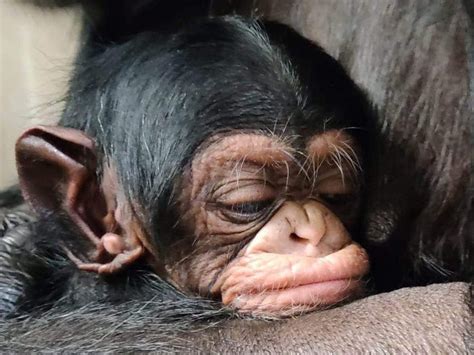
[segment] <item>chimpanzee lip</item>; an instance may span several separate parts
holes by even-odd
[[[251,313],[257,315],[271,315],[275,313],[281,316],[290,316],[296,313],[302,313],[324,308],[338,304],[360,294],[362,287],[362,283],[360,279],[341,279],[310,283],[302,285],[286,288],[265,290],[258,293],[251,293],[241,294],[239,298],[235,299],[232,305],[244,313]]]
[[[298,311],[299,306],[309,309],[314,309],[336,304],[358,294],[362,287],[362,280],[369,270],[368,254],[357,244],[353,243],[336,252],[321,258],[303,257],[296,255],[284,255],[268,253],[260,253],[252,256],[252,260],[258,265],[279,266],[268,271],[253,277],[242,277],[232,280],[221,288],[223,304],[229,304],[243,312],[271,312],[275,310],[278,314],[281,310]],[[275,262],[278,258],[282,258],[281,262]]]
[[[320,281],[306,283],[293,286],[285,287],[277,287],[266,289],[260,289],[250,290],[250,292],[244,293],[248,295],[257,294],[277,294],[292,290],[297,291],[302,291],[323,292],[328,289],[337,289],[337,291],[348,291],[352,290],[357,287],[361,285],[361,279],[345,278],[341,278],[339,279],[335,279]],[[340,292],[336,292],[339,294]]]
[[[281,290],[292,289],[309,285],[322,285],[326,283],[343,282],[354,282],[359,280],[368,272],[367,255],[358,245],[352,244],[347,246],[335,253],[319,259],[307,257],[303,258],[295,255],[293,264],[295,268],[299,268],[299,270],[294,272],[300,277],[296,278],[291,275],[286,275],[282,277],[276,277],[275,281],[263,287],[256,282],[251,285],[247,284],[246,293],[251,293],[268,292]],[[350,261],[358,261],[349,263],[346,262],[350,255]],[[293,256],[287,256],[287,260],[293,259]],[[263,279],[260,281],[267,281]]]
[[[336,279],[316,282],[303,284],[296,286],[272,290],[268,292],[273,292],[283,294],[286,292],[304,292],[316,297],[315,302],[323,304],[326,303],[333,303],[339,301],[340,298],[352,292],[355,288],[359,287],[361,283],[360,279],[344,278],[346,279]],[[329,296],[325,296],[326,292],[331,294]],[[297,301],[297,296],[293,301]]]

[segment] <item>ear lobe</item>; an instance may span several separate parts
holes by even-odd
[[[94,141],[81,131],[67,128],[52,126],[36,126],[26,131],[18,140],[16,146],[16,155],[17,167],[21,189],[26,200],[39,215],[45,215],[62,211],[66,211],[72,219],[83,231],[94,244],[98,243],[97,235],[101,233],[99,220],[101,214],[106,214],[105,202],[99,191],[96,175],[97,161]]]

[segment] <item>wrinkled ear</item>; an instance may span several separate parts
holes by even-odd
[[[133,231],[129,231],[128,225],[121,225],[115,220],[116,204],[115,197],[117,186],[106,186],[108,192],[107,199],[96,176],[97,156],[94,141],[82,132],[78,130],[54,126],[37,126],[26,131],[18,140],[16,146],[17,167],[21,189],[26,200],[40,216],[47,217],[52,214],[65,212],[72,221],[95,246],[88,258],[93,260],[83,261],[75,256],[66,245],[65,249],[69,256],[81,269],[101,273],[114,273],[133,263],[144,254],[143,244]]]
[[[18,140],[16,146],[16,153],[17,167],[21,189],[26,200],[41,217],[64,210],[94,244],[98,243],[98,235],[102,235],[104,231],[100,221],[107,213],[105,203],[96,179],[97,160],[94,141],[82,132],[78,130],[54,126],[36,126],[26,131]]]

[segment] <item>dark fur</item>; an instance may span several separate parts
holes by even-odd
[[[233,16],[211,19],[198,19],[186,25],[173,24],[133,35],[130,39],[123,40],[82,56],[75,72],[65,110],[60,125],[80,129],[96,139],[100,163],[113,163],[127,198],[140,206],[140,216],[162,254],[178,232],[172,230],[177,216],[173,215],[174,186],[196,150],[204,140],[216,133],[227,134],[236,130],[260,131],[264,134],[299,136],[299,144],[303,145],[308,132],[321,132],[328,128],[356,127],[353,134],[363,145],[369,118],[364,98],[336,61],[317,47],[282,25],[271,23],[262,25],[253,20],[243,20]],[[17,275],[28,275],[17,279],[8,290],[8,309],[14,301],[18,312],[50,308],[59,301],[78,306],[94,302],[124,302],[132,299],[160,297],[168,301],[175,299],[178,305],[197,304],[177,292],[156,295],[156,286],[150,291],[140,274],[150,275],[143,265],[112,278],[105,278],[79,271],[64,255],[63,245],[84,259],[87,249],[86,240],[63,215],[44,215],[36,222],[28,225],[29,238],[13,237],[14,231],[10,231],[9,253],[3,258],[5,274],[13,269]],[[100,180],[101,170],[100,165],[97,173]]]
[[[423,10],[414,16],[413,28],[405,29],[411,36],[398,35],[403,39],[416,38],[418,28],[440,28],[445,37],[436,42],[436,46],[445,45],[447,53],[452,49],[463,66],[447,67],[457,85],[442,82],[444,100],[439,107],[434,104],[435,90],[428,78],[446,75],[440,57],[434,57],[434,64],[419,59],[415,55],[421,48],[411,48],[412,52],[403,54],[395,49],[388,54],[381,49],[372,56],[363,56],[367,67],[381,71],[377,80],[367,79],[353,63],[364,53],[358,52],[352,38],[340,45],[341,53],[339,59],[353,76],[372,96],[379,115],[375,125],[380,135],[370,137],[377,142],[369,147],[370,177],[365,227],[360,241],[369,247],[375,267],[374,279],[380,289],[391,289],[404,285],[426,284],[438,281],[464,280],[472,281],[474,273],[472,234],[472,141],[471,130],[472,109],[463,90],[466,76],[473,74],[464,66],[462,45],[472,59],[472,41],[443,30],[443,20],[463,22],[451,12],[445,13],[440,2],[427,16]],[[172,179],[188,161],[192,151],[208,133],[203,125],[189,126],[183,132],[178,124],[167,126],[164,132],[152,127],[145,131],[156,135],[143,138],[133,132],[141,123],[129,126],[125,122],[130,117],[147,117],[175,108],[180,110],[179,92],[175,91],[174,102],[158,102],[152,98],[161,96],[159,91],[146,81],[160,70],[159,59],[136,55],[132,45],[145,46],[150,54],[165,51],[171,44],[162,40],[175,24],[171,22],[160,23],[159,33],[149,32],[160,17],[159,1],[134,2],[132,11],[123,0],[117,8],[94,5],[91,15],[102,14],[102,21],[89,23],[87,45],[80,54],[62,124],[82,129],[97,138],[104,157],[119,157],[119,175],[129,197],[138,199],[154,215],[144,216],[159,242],[165,240],[167,230],[157,222],[164,216],[173,193],[171,186]],[[47,244],[38,255],[36,247],[21,247],[20,258],[8,250],[0,264],[0,274],[5,275],[12,272],[20,284],[4,283],[17,298],[8,310],[32,311],[40,306],[54,309],[44,316],[49,324],[64,324],[80,320],[94,328],[95,314],[113,317],[109,312],[110,300],[126,305],[117,322],[125,321],[151,297],[156,297],[166,289],[173,295],[171,304],[161,301],[152,304],[152,312],[172,315],[176,308],[190,310],[174,317],[153,318],[153,322],[163,325],[163,342],[168,342],[167,329],[174,336],[171,318],[178,328],[189,326],[190,314],[197,314],[196,319],[209,319],[201,313],[226,317],[227,313],[215,305],[184,297],[153,277],[153,287],[148,288],[148,283],[132,283],[124,300],[119,298],[130,279],[125,277],[116,282],[74,272],[60,250],[53,248],[53,263],[43,251],[51,249],[50,230],[42,230],[44,238],[37,238],[41,229],[34,229],[34,245]],[[32,289],[43,295],[50,285],[23,281],[37,265],[39,272],[52,272],[52,281],[65,288],[33,303]],[[225,115],[208,107],[200,107],[197,98],[191,111],[203,111],[203,117],[218,123]],[[364,16],[365,5],[360,6],[354,18],[360,26],[365,25],[373,10],[370,1]],[[129,89],[116,83],[118,73],[141,90],[142,95],[127,95]],[[148,161],[143,160],[144,140],[162,153]],[[427,126],[417,127],[416,120],[408,121],[411,111],[420,107],[429,107],[415,116],[426,118]],[[71,304],[82,304],[92,302],[90,311],[82,310],[68,314]],[[138,281],[152,277],[140,267],[131,278]],[[239,56],[228,52],[229,62],[252,60],[239,52]],[[386,16],[396,22],[404,14],[394,7]],[[381,67],[380,58],[388,56],[396,63],[393,67]],[[196,35],[191,28],[179,25],[187,40]],[[383,30],[366,43],[384,43]],[[391,94],[382,102],[376,100],[381,87]],[[281,107],[268,105],[266,114],[282,113]],[[336,108],[352,112],[345,100],[341,100]],[[454,142],[445,132],[460,131],[459,138]],[[87,346],[87,336],[76,343],[75,348]],[[170,91],[171,83],[164,80],[160,88]],[[160,140],[158,135],[177,137],[172,141]],[[198,12],[202,14],[210,10],[204,2]],[[31,233],[30,226],[12,233]],[[275,89],[275,98],[281,98],[285,91]],[[180,63],[179,58],[172,58],[176,72]],[[236,127],[246,127],[247,122],[236,120]],[[211,32],[211,37],[225,35],[225,31]],[[334,8],[334,16],[345,13],[339,7]],[[251,117],[258,121],[260,113],[252,110]],[[41,228],[59,228],[62,224],[58,223]],[[418,2],[417,10],[429,7]],[[237,106],[229,104],[231,116]],[[423,105],[416,106],[416,98],[422,99]],[[182,158],[179,164],[169,156]],[[450,11],[459,11],[457,7],[449,5]],[[124,17],[131,26],[122,26]],[[402,76],[394,67],[407,72]],[[340,17],[331,17],[331,21],[339,21]],[[300,52],[294,58],[306,57]],[[280,104],[290,101],[276,99]],[[180,142],[191,143],[180,147]],[[141,350],[150,349],[142,344]],[[362,99],[357,93],[355,101]],[[239,106],[238,114],[244,113]]]

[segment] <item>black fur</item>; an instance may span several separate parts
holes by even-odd
[[[299,115],[296,131],[306,129],[305,115],[312,110],[303,109],[294,95],[295,84],[280,67],[269,82],[259,82],[258,74],[272,68],[262,50],[258,27],[237,19],[170,21],[161,22],[160,1],[121,2],[116,8],[104,1],[93,5],[84,48],[79,56],[61,125],[82,129],[97,138],[104,162],[108,158],[119,162],[119,175],[129,197],[140,201],[151,214],[144,217],[158,242],[165,242],[167,229],[159,222],[168,218],[168,203],[172,197],[172,179],[186,166],[194,149],[210,133],[205,129],[253,128],[270,116],[283,121],[287,111]],[[361,96],[334,61],[293,33],[275,24],[265,28],[274,44],[280,42],[275,58],[296,61],[300,82],[295,86],[316,94],[307,104],[322,104],[336,111],[321,113],[337,117],[355,119],[341,123],[366,128],[358,138],[368,144],[369,180],[368,199],[360,242],[369,247],[373,260],[375,281],[380,289],[388,290],[401,286],[456,280],[472,281],[474,274],[472,230],[472,155],[468,144],[472,127],[468,127],[472,109],[459,85],[462,74],[473,74],[456,64],[448,74],[439,69],[429,72],[431,68],[444,68],[439,60],[433,64],[419,59],[420,49],[410,42],[407,54],[397,47],[396,51],[387,53],[382,50],[383,31],[371,34],[367,54],[349,39],[341,48],[340,59],[371,95],[378,112],[375,122],[359,120],[367,117]],[[10,233],[21,241],[18,255],[1,244],[0,283],[4,313],[28,313],[49,308],[49,313],[40,313],[46,322],[62,325],[79,318],[94,329],[95,315],[116,316],[108,307],[118,307],[121,318],[112,324],[123,322],[152,297],[166,296],[151,307],[155,315],[163,313],[163,324],[159,315],[151,320],[163,325],[162,331],[189,326],[190,315],[207,320],[207,316],[228,317],[228,313],[214,304],[184,297],[142,268],[115,279],[108,280],[76,272],[50,237],[54,234],[66,240],[74,235],[61,228],[61,221],[50,224],[24,224]],[[432,19],[427,25],[422,4],[412,11],[391,6],[384,13],[392,22],[416,12],[415,21],[406,27],[407,34],[396,32],[400,39],[422,39],[414,29],[451,28],[452,24],[436,26],[446,19],[456,21],[451,13],[437,17],[436,6],[430,5]],[[228,65],[245,64],[254,71],[238,70],[238,76],[247,75],[251,83],[238,79],[235,99],[225,96],[228,86],[214,92],[220,81],[233,82],[224,69]],[[454,38],[464,45],[472,59],[472,40],[463,41],[446,30],[435,43],[451,55],[450,50],[460,50],[456,43],[450,46]],[[217,65],[211,72],[197,71],[188,77],[181,65],[191,63],[198,66],[200,59]],[[369,78],[363,68],[350,69],[355,55],[364,57],[368,68],[381,71],[375,79]],[[205,43],[206,39],[220,42],[244,43],[233,50],[223,46],[221,52]],[[216,109],[209,100],[199,100],[216,94],[225,103],[222,110]],[[174,121],[165,127],[152,125],[155,117]],[[329,86],[337,96],[323,97],[322,102],[314,102]],[[182,123],[193,111],[200,119],[183,127]],[[321,76],[301,75],[306,68],[320,70]],[[444,76],[454,77],[455,84],[430,80]],[[444,100],[440,105],[436,98],[437,85],[441,85]],[[397,63],[380,69],[382,56]],[[242,106],[238,102],[259,104],[260,111]],[[209,5],[202,2],[198,14],[202,15],[209,11]],[[354,19],[362,28],[366,18],[358,13]],[[87,345],[89,334],[75,344],[76,348]],[[40,320],[24,318],[24,324],[39,324]],[[343,79],[332,88],[332,74]],[[256,95],[244,97],[249,84]],[[381,102],[375,98],[382,89],[386,95]],[[170,65],[169,78],[163,68],[163,61]],[[55,348],[67,350],[67,339]],[[60,289],[39,280],[44,276]],[[68,314],[73,305],[86,307]],[[21,323],[13,323],[12,332],[21,327]],[[446,134],[452,131],[460,132],[455,138]],[[141,280],[151,278],[153,287]],[[172,93],[162,102],[163,92]],[[417,120],[423,118],[427,124],[419,125]],[[18,199],[11,203],[0,206],[18,205]],[[33,242],[26,246],[22,243],[30,238]],[[95,22],[93,18],[99,14],[102,20]],[[254,55],[263,56],[261,60],[253,60]],[[457,55],[462,65],[462,50]],[[313,52],[319,59],[310,61]],[[372,123],[380,134],[374,135]],[[231,124],[229,120],[235,113],[236,119]],[[149,349],[146,344],[141,344],[141,350]],[[239,120],[244,113],[249,120]],[[180,87],[174,87],[174,83],[185,83]],[[148,150],[159,152],[148,156]],[[399,74],[403,68],[409,74]],[[376,47],[371,58],[372,44]]]
[[[179,24],[139,33],[120,43],[108,45],[77,65],[60,125],[79,129],[96,139],[101,164],[112,163],[117,170],[119,179],[127,198],[141,206],[141,217],[160,251],[164,252],[176,234],[172,229],[175,223],[173,212],[173,188],[199,146],[215,133],[225,134],[239,130],[295,137],[296,148],[304,146],[306,138],[325,129],[350,127],[362,146],[367,133],[369,116],[364,97],[337,62],[320,49],[285,26],[274,23],[261,24],[254,20],[231,17],[197,19],[185,25]],[[16,282],[5,288],[11,294],[5,308],[16,313],[56,307],[58,302],[79,306],[95,302],[124,302],[134,299],[160,299],[167,304],[173,301],[179,306],[198,306],[200,302],[186,297],[161,281],[162,287],[172,293],[157,292],[158,278],[154,278],[154,287],[150,289],[141,275],[151,276],[143,265],[110,279],[81,272],[64,256],[63,245],[79,256],[85,256],[86,246],[80,243],[85,240],[64,215],[44,215],[36,222],[25,225],[30,238],[16,238],[3,260],[3,271],[8,274],[11,268],[18,276]],[[97,173],[100,180],[100,166]]]

